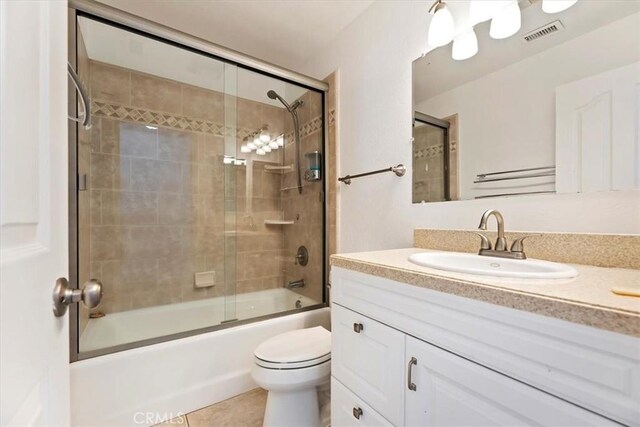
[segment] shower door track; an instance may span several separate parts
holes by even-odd
[[[143,18],[97,2],[93,0],[68,0],[68,60],[74,69],[77,65],[76,40],[76,22],[78,16],[85,16],[191,51],[209,56],[227,63],[321,93],[323,118],[322,137],[323,154],[329,154],[329,132],[327,96],[329,85],[325,82],[267,62]],[[79,348],[78,321],[78,306],[74,303],[70,308],[70,341],[70,362],[77,361],[196,335],[322,308],[329,306],[329,236],[327,223],[329,207],[327,201],[328,181],[325,177],[321,194],[323,219],[322,224],[323,267],[322,272],[322,302],[315,305],[242,320],[231,319],[220,324],[124,344],[106,348],[80,353]],[[72,287],[78,288],[78,206],[77,123],[70,121],[68,129],[69,147],[69,277]],[[69,88],[69,114],[77,114],[77,102],[75,91]],[[328,155],[323,155],[323,169],[328,171]]]

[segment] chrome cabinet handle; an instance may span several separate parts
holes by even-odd
[[[417,365],[417,359],[413,356],[408,363],[408,378],[407,383],[408,389],[412,391],[416,391],[417,389],[416,385],[412,381],[412,367],[413,365]]]
[[[81,301],[89,308],[94,308],[99,305],[102,295],[102,283],[95,279],[91,279],[85,283],[81,289],[72,289],[69,284],[66,278],[58,278],[54,287],[53,294],[53,312],[56,317],[61,317],[66,313],[68,305]]]
[[[364,327],[363,327],[362,323],[355,323],[354,322],[353,327],[354,332],[359,333],[362,331],[363,331]]]
[[[359,420],[363,413],[362,409],[358,407],[354,407],[353,410],[353,416],[357,419]]]

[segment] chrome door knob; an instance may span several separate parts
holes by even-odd
[[[89,308],[94,308],[99,305],[102,297],[102,283],[96,279],[91,279],[86,282],[81,289],[72,289],[69,285],[67,278],[58,278],[54,287],[53,294],[53,312],[56,317],[61,317],[66,313],[68,305],[81,301]]]

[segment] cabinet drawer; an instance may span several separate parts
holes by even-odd
[[[406,426],[500,426],[535,425],[563,427],[614,426],[618,424],[579,407],[451,353],[411,337],[406,338],[407,359],[415,357],[415,363],[411,369],[411,380],[415,386],[413,390],[406,390]]]
[[[335,304],[332,307],[332,375],[365,402],[376,410],[394,425],[403,425],[404,396],[403,387],[404,334],[399,331],[382,324],[360,314]]]
[[[351,392],[335,378],[331,379],[331,425],[338,427],[360,426],[375,427],[380,426],[389,427],[393,426],[387,420],[375,411],[361,399]]]

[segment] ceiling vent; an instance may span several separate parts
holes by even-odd
[[[523,37],[525,41],[530,42],[552,34],[556,33],[565,29],[561,21],[557,20],[543,26],[524,35]]]

